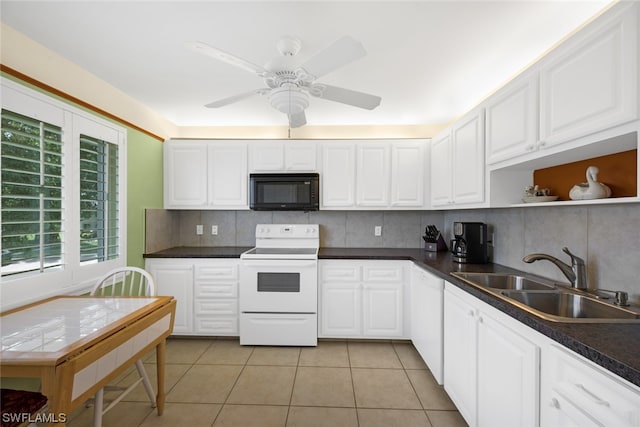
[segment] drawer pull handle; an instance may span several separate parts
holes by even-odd
[[[581,384],[575,384],[577,388],[581,390],[586,394],[591,397],[594,402],[599,405],[606,406],[610,406],[609,402],[600,398],[596,395],[590,391]]]

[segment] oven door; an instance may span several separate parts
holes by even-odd
[[[240,311],[244,313],[317,313],[317,260],[276,260],[246,259],[241,261],[240,276]]]

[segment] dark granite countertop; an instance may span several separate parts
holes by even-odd
[[[143,258],[239,258],[242,253],[252,248],[252,247],[225,246],[223,247],[202,247],[182,246],[180,247],[173,247],[161,251],[150,253],[145,253]]]
[[[452,261],[450,256],[447,252],[432,253],[420,249],[370,248],[320,248],[319,259],[357,259],[406,260],[413,261],[430,272],[442,278],[537,331],[634,384],[640,387],[640,324],[606,323],[583,324],[554,322],[541,319],[482,290],[469,285],[448,274],[457,271],[492,272],[505,272],[522,273],[522,271],[497,264],[459,264]],[[143,255],[148,258],[236,258],[250,247],[177,247],[162,251]]]

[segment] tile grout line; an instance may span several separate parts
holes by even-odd
[[[227,403],[229,397],[237,384],[240,377],[244,371],[249,361],[255,350],[255,347],[251,347],[251,351],[249,354],[233,384],[230,388],[228,393],[222,403],[221,407],[213,421],[211,425],[213,427],[220,416],[224,408]]]

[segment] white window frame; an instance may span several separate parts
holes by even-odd
[[[64,270],[24,273],[0,278],[0,310],[4,311],[13,308],[52,296],[64,294],[80,294],[89,291],[99,277],[111,269],[125,265],[127,257],[127,230],[126,129],[120,126],[40,92],[31,89],[16,82],[0,77],[2,97],[2,108],[58,126],[62,127],[64,164],[63,181],[63,227],[65,231],[64,246]],[[80,133],[118,144],[119,192],[119,236],[120,256],[116,259],[97,263],[81,265],[79,256],[80,244],[79,169],[80,161],[79,138]]]

